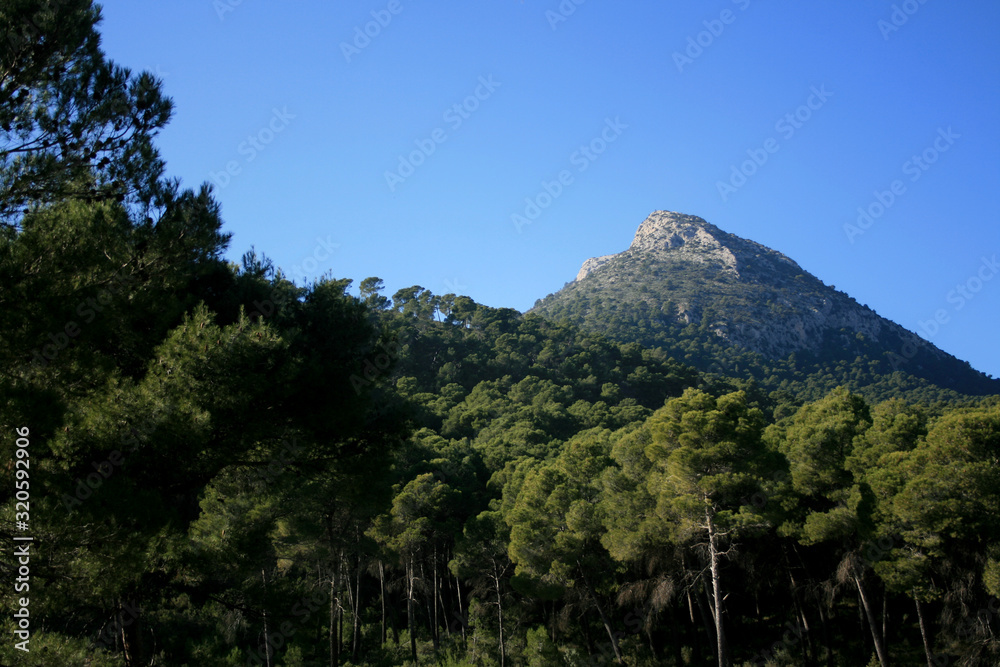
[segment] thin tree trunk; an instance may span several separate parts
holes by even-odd
[[[817,659],[808,621],[804,608],[800,605],[799,610],[799,618],[800,626],[803,630],[804,641],[803,644],[803,653],[806,661],[810,664],[815,663]]]
[[[384,567],[383,563],[380,559],[378,563],[380,589],[381,611],[381,646],[385,646],[387,639],[386,612],[385,587],[384,576]]]
[[[362,577],[362,560],[359,553],[358,560],[358,566],[356,576],[356,583],[354,599],[354,621],[352,637],[352,662],[357,663],[359,658],[360,651],[361,637],[360,606],[360,589]]]
[[[816,661],[813,643],[808,620],[805,611],[805,606],[800,600],[798,594],[799,588],[794,576],[791,562],[788,556],[787,550],[783,549],[786,570],[788,574],[790,585],[790,594],[799,626],[803,631],[799,636],[804,636],[803,649],[803,654],[807,664],[811,664]]]
[[[706,609],[710,596],[707,583],[702,580],[700,583],[704,592],[704,596],[697,593],[693,596],[701,618],[701,624],[707,636],[707,642],[694,641],[694,647],[695,663],[700,664],[704,662],[702,658],[705,647],[714,645],[716,643],[714,633],[714,624],[711,617]],[[696,627],[694,635],[698,634]]]
[[[856,583],[865,613],[867,617],[879,661],[882,667],[887,667],[888,663],[882,639],[879,634],[877,628],[876,621],[874,617],[864,588],[859,577],[854,575],[854,579]]]
[[[339,597],[346,585],[348,597],[350,597],[351,586],[350,575],[343,560],[343,551],[341,551],[341,564],[340,573],[338,579],[337,629],[337,639],[338,659],[343,655],[345,646],[344,635],[344,624],[345,608],[343,602]]]
[[[137,599],[133,598],[124,603],[119,610],[119,616],[120,632],[116,636],[120,635],[125,660],[128,667],[148,664],[145,645],[142,634],[142,625],[139,612],[139,603]],[[130,617],[126,622],[126,610]]]
[[[713,608],[716,632],[718,663],[719,667],[727,667],[728,662],[723,622],[723,600],[719,570],[719,558],[717,538],[713,519],[707,506],[705,512],[709,538],[710,562],[714,599]]]
[[[459,612],[460,621],[463,646],[467,640],[466,633],[466,620],[465,612],[463,608],[463,604],[460,580],[457,574],[455,575],[456,589],[456,596]]]
[[[499,640],[500,662],[501,667],[505,667],[505,649],[503,629],[503,620],[500,575],[495,560],[493,561],[495,590],[497,599],[498,620],[499,628]]]
[[[606,615],[594,590],[589,583],[582,566],[578,560],[577,564],[586,587],[594,602],[602,622],[610,639],[618,664],[624,664],[619,648],[617,639],[612,628],[609,620]]]
[[[272,648],[269,642],[269,632],[267,610],[267,585],[266,572],[263,567],[261,571],[262,576],[263,592],[264,597],[262,606],[263,610],[263,625],[264,637],[265,659],[266,667],[272,667],[271,654]]]
[[[337,604],[336,585],[335,581],[336,577],[336,573],[331,573],[330,580],[330,602],[328,632],[329,652],[329,661],[330,667],[339,667],[339,649],[336,632],[336,608]]]
[[[927,630],[921,602],[914,591],[914,600],[916,607],[920,630],[923,644],[927,661],[928,667],[935,667],[932,653]]]
[[[433,647],[435,654],[439,651],[439,646],[437,634],[437,628],[433,626],[434,620],[434,613],[432,609],[432,604],[436,607],[436,602],[434,598],[434,592],[432,588],[429,595],[424,594],[425,603],[427,614],[427,623],[431,638]],[[424,564],[422,561],[420,565],[421,573],[421,577],[426,590],[426,583],[428,579],[424,570]]]
[[[446,632],[446,635],[450,638],[452,634],[452,623],[448,621],[447,608],[443,596],[444,581],[448,581],[446,577],[441,580],[441,584],[438,590],[437,599],[444,621],[442,624]]]
[[[415,636],[414,613],[414,584],[415,574],[413,570],[413,557],[410,555],[406,569],[408,582],[407,601],[407,623],[409,634],[411,654],[414,664],[418,664],[418,660]]]
[[[433,558],[432,562],[433,574],[433,578],[431,595],[434,609],[433,610],[434,634],[436,640],[439,636],[440,624],[438,598],[440,597],[437,558],[437,545],[435,544],[433,550]]]

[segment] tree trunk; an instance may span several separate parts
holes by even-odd
[[[505,667],[505,650],[503,628],[503,619],[500,574],[496,563],[494,559],[494,580],[497,602],[499,633],[499,640],[500,662],[501,667]]]
[[[798,594],[799,587],[793,573],[793,568],[786,549],[783,549],[786,570],[788,574],[790,586],[789,592],[794,607],[794,611],[799,627],[802,631],[799,636],[804,638],[802,650],[804,658],[807,664],[815,663],[817,659],[813,650],[813,643],[809,625],[808,618],[805,612],[805,606],[800,600]]]
[[[380,559],[378,563],[380,589],[381,611],[381,646],[385,646],[387,639],[386,612],[385,587],[384,576],[384,567],[383,563]]]
[[[461,587],[458,575],[455,575],[456,589],[456,596],[459,612],[459,616],[461,620],[461,630],[463,645],[464,646],[467,640],[466,633],[466,625],[467,625],[465,613],[463,606]]]
[[[690,588],[688,586],[685,590],[690,622],[694,626],[696,623],[691,595]]]
[[[447,577],[441,579],[439,589],[438,587],[437,601],[439,605],[443,619],[442,625],[446,631],[446,635],[450,638],[452,634],[452,623],[448,621],[447,611],[447,607],[443,598],[444,581],[448,581]]]
[[[435,654],[439,651],[439,645],[437,633],[437,628],[433,626],[434,620],[434,613],[432,609],[432,603],[436,608],[436,602],[434,598],[434,592],[432,588],[429,595],[424,595],[427,617],[427,623],[432,642],[433,650]],[[424,583],[425,591],[428,579],[424,570],[424,565],[422,561],[420,565],[421,571],[421,578]]]
[[[356,574],[356,582],[352,601],[353,613],[352,644],[352,662],[357,663],[359,659],[361,637],[360,616],[360,590],[362,575],[362,558],[359,553]]]
[[[330,602],[328,631],[329,653],[329,661],[330,667],[339,667],[339,647],[336,632],[336,606],[337,598],[336,591],[335,574],[331,572],[330,583]]]
[[[264,643],[265,663],[266,667],[272,667],[271,654],[272,648],[269,641],[269,632],[267,610],[267,586],[266,571],[262,568],[261,572],[263,585],[263,621]]]
[[[715,624],[718,661],[719,667],[727,667],[728,662],[723,622],[723,599],[719,571],[719,558],[717,538],[713,518],[706,506],[705,515],[709,538],[710,562],[714,600],[712,605]]]
[[[439,586],[437,550],[437,545],[435,544],[433,550],[433,558],[432,562],[433,576],[431,596],[433,604],[433,613],[434,633],[435,641],[439,638],[440,621],[438,600],[440,596]],[[434,645],[437,647],[437,640]]]
[[[707,602],[710,598],[710,594],[708,590],[708,584],[702,580],[699,582],[703,588],[704,597],[696,591],[694,596],[694,600],[699,612],[701,619],[701,626],[706,634],[707,640],[705,643],[698,641],[693,641],[693,647],[695,659],[695,664],[701,664],[706,662],[702,657],[706,647],[712,646],[716,643],[714,632],[714,624],[706,608]],[[697,628],[695,628],[695,637],[698,633]]]
[[[879,662],[882,667],[887,667],[888,663],[882,639],[878,632],[877,625],[874,617],[863,585],[859,576],[855,575],[853,577],[856,583],[865,613],[867,617]]]
[[[408,581],[407,600],[407,623],[409,634],[411,652],[411,656],[414,664],[418,664],[418,660],[415,636],[414,611],[414,584],[415,574],[413,568],[413,558],[411,554],[409,558],[406,571]]]
[[[578,560],[577,564],[586,587],[595,604],[597,610],[608,635],[618,664],[624,664],[618,644],[617,638],[594,590],[589,583],[582,566]]]
[[[922,640],[925,652],[928,667],[935,667],[927,630],[921,602],[914,591],[914,597]]]
[[[148,659],[142,633],[142,625],[140,621],[139,606],[138,600],[132,598],[120,606],[118,619],[120,626],[120,632],[115,634],[120,636],[126,665],[130,667],[148,664]],[[130,616],[126,619],[126,610]]]
[[[803,656],[808,664],[816,663],[817,659],[808,621],[804,608],[800,605],[799,612],[799,619],[800,625],[804,639],[803,644]]]

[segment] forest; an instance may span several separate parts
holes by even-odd
[[[0,84],[0,424],[4,630],[0,664],[31,666],[111,666],[586,665],[851,666],[1000,665],[1000,398],[931,393],[874,400],[847,384],[817,394],[697,369],[663,350],[589,333],[574,325],[413,286],[386,296],[382,280],[333,278],[297,285],[254,248],[237,263],[224,259],[229,243],[211,187],[182,188],[157,153],[154,139],[173,111],[160,80],[116,66],[99,48],[99,10],[88,0],[1,0],[4,34]]]

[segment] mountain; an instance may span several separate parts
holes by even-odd
[[[586,259],[575,279],[558,292],[538,301],[530,311],[550,319],[565,320],[621,341],[631,341],[662,348],[672,356],[705,371],[753,379],[770,388],[818,395],[841,383],[877,399],[900,394],[931,400],[954,397],[951,392],[969,395],[1000,394],[1000,380],[990,378],[818,279],[784,254],[724,231],[700,217],[658,210],[641,223],[629,248],[621,253]]]

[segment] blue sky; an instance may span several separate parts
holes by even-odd
[[[487,305],[523,309],[572,280],[585,258],[624,250],[644,217],[658,208],[689,213],[787,254],[814,275],[987,373],[1000,377],[1000,200],[1000,39],[1000,5],[985,0],[870,2],[728,0],[694,3],[516,0],[467,3],[408,0],[279,3],[260,0],[107,0],[101,29],[105,52],[119,64],[160,74],[177,110],[158,142],[171,174],[191,188],[212,180],[223,210],[234,260],[253,245],[300,282],[328,273],[349,278],[382,277],[388,293],[417,283],[437,293],[462,292]]]

